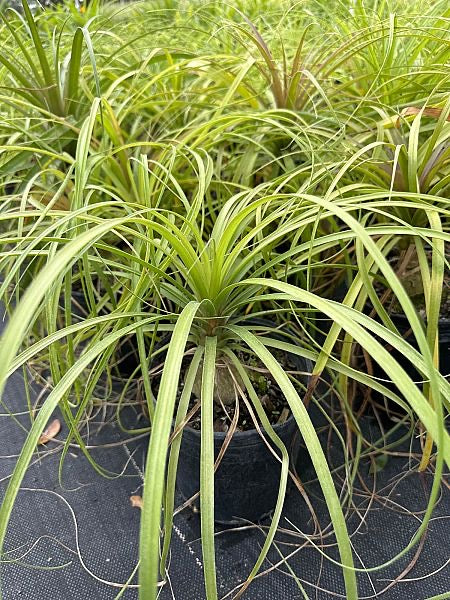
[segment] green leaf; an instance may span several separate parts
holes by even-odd
[[[161,556],[161,575],[164,576],[167,559],[170,547],[171,535],[173,520],[174,502],[176,481],[178,460],[183,433],[183,427],[172,441],[167,471],[165,501],[164,506],[164,544]],[[186,416],[193,387],[196,378],[203,352],[203,347],[198,347],[188,368],[181,395],[175,420],[174,431],[182,424]]]
[[[200,464],[200,509],[203,564],[206,595],[208,600],[217,600],[217,592],[215,562],[214,525],[214,431],[213,426],[214,386],[216,367],[216,357],[217,337],[206,337],[205,344],[205,352],[203,366],[201,400],[201,441]]]
[[[289,469],[289,456],[286,448],[282,441],[275,432],[270,422],[246,371],[237,357],[234,353],[228,352],[243,382],[263,428],[265,433],[281,453],[281,463],[279,487],[276,505],[274,509],[272,519],[264,541],[263,547],[256,562],[246,580],[235,597],[236,599],[242,596],[260,569],[267,555],[274,540],[278,527],[280,521],[285,498],[286,492]]]
[[[442,438],[442,445],[437,442],[448,465],[450,465],[450,437],[448,433],[442,430],[443,422],[436,419],[436,413],[431,408],[423,395],[404,370],[386,349],[367,331],[359,324],[361,323],[380,334],[385,333],[384,338],[396,348],[400,348],[403,340],[375,321],[362,313],[316,295],[284,282],[267,279],[247,279],[246,284],[254,283],[266,287],[274,288],[287,294],[294,301],[303,302],[316,308],[338,323],[345,331],[349,332],[360,345],[367,350],[395,384],[436,441]],[[438,389],[442,380],[433,365],[430,366],[424,358],[424,365],[427,373],[431,380],[431,371],[434,371]],[[448,393],[450,389],[450,384],[444,381],[442,385],[446,388]],[[435,397],[439,398],[439,392]]]
[[[24,443],[3,499],[0,511],[0,554],[3,550],[3,546],[7,528],[15,500],[32,456],[36,448],[40,436],[57,405],[87,366],[109,346],[122,337],[124,337],[136,329],[135,323],[110,334],[87,350],[76,363],[59,381],[41,407]],[[158,317],[149,317],[146,322],[154,322]],[[18,309],[9,325],[19,313]],[[4,354],[2,347],[0,356]]]
[[[389,459],[389,455],[386,453],[382,454],[380,454],[376,456],[371,465],[369,471],[370,474],[378,473],[384,469],[388,463]]]
[[[37,55],[41,68],[45,85],[48,87],[45,93],[48,98],[49,103],[49,107],[56,115],[64,115],[62,100],[58,92],[55,78],[51,71],[44,48],[42,44],[38,30],[33,16],[26,0],[22,0],[22,4],[26,20],[30,30],[34,45],[34,49]]]
[[[75,32],[72,44],[70,60],[70,64],[65,85],[64,96],[65,94],[65,101],[67,105],[67,113],[74,114],[77,106],[76,102],[78,94],[80,75],[81,60],[82,54],[83,32],[81,28],[77,28]]]
[[[181,365],[184,354],[186,342],[190,332],[193,320],[200,305],[196,302],[190,302],[184,309],[180,315],[175,326],[168,349],[160,385],[146,462],[144,490],[140,537],[140,551],[141,561],[139,571],[140,588],[139,593],[140,600],[156,600],[158,595],[158,577],[160,558],[160,530],[161,512],[165,481],[165,468],[169,437],[179,383]]]

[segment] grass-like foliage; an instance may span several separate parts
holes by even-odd
[[[217,598],[214,540],[214,470],[213,415],[221,400],[217,393],[220,364],[220,386],[228,387],[235,408],[246,405],[256,425],[280,452],[279,495],[259,558],[235,597],[240,597],[261,569],[280,522],[290,471],[289,456],[264,408],[251,369],[256,363],[281,390],[309,454],[328,509],[349,600],[358,598],[358,576],[386,566],[356,567],[346,519],[360,462],[400,445],[399,428],[422,439],[420,470],[432,468],[433,482],[425,515],[410,543],[389,562],[399,559],[422,539],[438,499],[444,465],[450,463],[450,440],[444,424],[450,404],[450,385],[439,369],[440,324],[447,316],[450,176],[449,12],[444,2],[363,2],[302,3],[267,0],[235,3],[157,0],[125,5],[93,2],[80,12],[70,4],[33,12],[24,0],[22,11],[2,10],[0,62],[0,296],[9,319],[0,346],[0,387],[17,368],[32,364],[36,377],[45,372],[50,393],[31,413],[32,424],[0,509],[0,548],[3,544],[14,502],[39,438],[57,406],[68,427],[60,464],[72,443],[78,444],[95,470],[107,477],[111,475],[89,452],[83,431],[90,418],[112,405],[121,426],[121,408],[131,403],[138,380],[148,424],[128,433],[150,433],[141,519],[139,582],[141,600],[155,600],[166,573],[171,536],[178,457],[193,395],[201,424],[200,509],[205,588],[208,600]],[[344,488],[337,487],[322,439],[308,409],[312,402],[320,409],[338,437],[343,456]],[[359,420],[371,395],[389,404],[396,418],[377,443],[366,439]],[[280,357],[283,352],[310,359],[314,368],[306,388],[300,373],[287,372]],[[343,427],[337,427],[327,409],[323,381],[330,387]],[[122,353],[131,347],[136,358],[131,374],[121,371]],[[407,334],[399,327],[395,314],[405,318]],[[384,378],[373,376],[373,364],[383,371]],[[224,450],[237,426],[232,421]],[[366,399],[361,410],[357,392]]]

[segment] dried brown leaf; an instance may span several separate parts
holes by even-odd
[[[137,495],[134,495],[130,496],[130,502],[132,507],[143,508],[143,501],[141,496]]]
[[[38,444],[45,444],[51,440],[60,432],[61,428],[61,424],[59,419],[54,419],[47,427],[41,435],[38,441]]]
[[[442,108],[432,107],[427,107],[423,109],[423,115],[429,117],[437,118],[438,120],[442,113]],[[406,107],[401,113],[401,117],[405,117],[419,114],[423,108],[415,107]],[[450,114],[446,120],[450,123]],[[397,120],[397,126],[399,126],[399,120]]]
[[[280,424],[285,423],[290,415],[290,410],[286,407],[284,407],[282,411],[278,420],[277,424]]]

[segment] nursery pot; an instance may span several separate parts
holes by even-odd
[[[439,339],[439,370],[442,375],[446,376],[450,374],[450,318],[441,318],[438,325]],[[404,315],[397,313],[390,313],[391,319],[404,339],[413,347],[418,350],[417,342],[410,328],[409,320]],[[424,380],[424,375],[416,369],[412,363],[400,352],[388,346],[389,353],[405,371],[413,381],[420,382]],[[389,399],[384,399],[384,405],[388,407],[388,412],[383,414],[389,419],[391,418],[391,411],[398,413],[403,413],[399,406]],[[384,370],[375,362],[373,372],[374,376],[382,379],[387,379],[388,377]],[[391,383],[384,384],[395,392],[397,388]],[[372,395],[376,398],[380,396],[376,392]]]
[[[254,430],[235,432],[216,472],[214,481],[215,509],[215,521],[224,524],[235,524],[244,519],[254,522],[260,520],[272,512],[276,504],[281,467],[280,463],[272,454],[258,432]],[[200,484],[200,432],[189,427],[185,427],[183,434],[178,466],[177,486],[184,499],[188,499],[198,492]],[[286,446],[292,462],[297,460],[299,452],[299,437],[297,425],[292,415],[284,424],[274,426],[274,430]],[[214,450],[216,459],[227,434],[220,432],[214,434]],[[267,440],[278,455],[278,451],[271,441]]]
[[[215,507],[215,522],[223,524],[233,524],[242,523],[242,519],[254,522],[262,519],[267,516],[274,510],[277,499],[281,469],[281,463],[273,455],[257,429],[240,432],[236,431],[233,436],[215,474],[214,485]],[[200,454],[201,436],[200,432],[188,426],[184,428],[178,464],[177,487],[186,501],[200,490]],[[291,465],[298,460],[300,449],[300,435],[294,418],[292,414],[284,424],[274,424],[273,428],[288,450]],[[215,432],[214,437],[214,450],[216,459],[227,435],[223,432]],[[299,370],[310,372],[310,362],[299,358]],[[265,439],[280,457],[280,452],[265,434]]]
[[[439,319],[438,329],[439,337],[439,369],[441,374],[445,376],[450,374],[450,318],[443,317]],[[413,334],[410,330],[410,325],[408,320],[404,315],[396,313],[391,313],[391,318],[401,335],[416,349],[418,349],[417,343]],[[423,379],[423,375],[418,372],[410,362],[400,353],[395,351],[391,353],[399,363],[413,379],[419,381]]]

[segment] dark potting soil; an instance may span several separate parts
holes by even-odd
[[[246,368],[247,373],[256,391],[271,425],[284,423],[291,414],[288,404],[280,388],[263,364],[255,359],[249,360],[248,355],[237,355]],[[230,404],[226,405],[215,399],[214,404],[214,432],[228,432],[238,408],[239,413],[236,427],[236,431],[246,431],[255,429],[255,424],[246,402],[241,397],[238,402],[234,401]],[[274,350],[273,354],[282,366],[284,371],[296,378],[304,378],[304,374],[299,374],[295,357],[286,353]],[[188,412],[195,411],[188,423],[189,427],[200,431],[201,423],[200,407],[198,394],[193,392],[189,403]],[[181,381],[184,381],[185,374],[189,363],[185,363],[182,368]],[[294,385],[302,398],[302,392],[299,385],[294,380]],[[250,401],[246,394],[246,399],[252,408],[256,419],[256,414]],[[181,387],[178,391],[178,396],[181,396]],[[154,391],[158,389],[157,383]]]
[[[286,401],[281,391],[277,385],[268,378],[264,377],[267,387],[267,391],[260,398],[263,407],[272,425],[285,422],[290,415],[290,411]],[[236,412],[236,405],[224,407],[214,402],[214,431],[219,432],[228,432]],[[236,431],[246,431],[251,429],[255,429],[255,424],[251,415],[245,402],[241,399],[238,404],[239,409],[239,413]],[[201,423],[200,408],[199,408],[187,424],[195,430],[200,430]],[[196,406],[198,400],[193,394],[189,406],[190,411]]]

